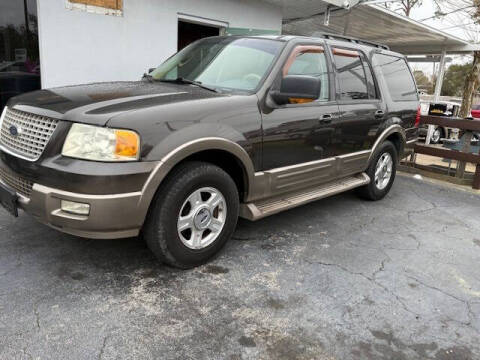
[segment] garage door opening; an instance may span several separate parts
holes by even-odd
[[[178,51],[179,51],[191,43],[197,40],[207,37],[220,35],[220,28],[218,27],[198,24],[179,20],[178,23]]]

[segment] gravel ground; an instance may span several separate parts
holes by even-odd
[[[450,359],[480,359],[480,236],[479,195],[399,176],[388,198],[376,203],[359,200],[352,192],[307,205],[255,223],[240,221],[234,238],[220,255],[209,264],[190,271],[181,271],[165,267],[156,261],[143,243],[137,239],[113,240],[88,240],[61,234],[37,223],[25,214],[16,220],[0,209],[0,359],[342,359]]]

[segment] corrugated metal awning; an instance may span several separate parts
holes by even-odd
[[[328,26],[324,25],[324,15],[321,11],[313,12],[301,18],[298,11],[287,12],[288,8],[284,9],[284,16],[283,33],[308,36],[314,36],[319,33],[333,33],[381,43],[387,45],[393,50],[405,54],[438,54],[445,50],[449,53],[467,53],[480,49],[480,44],[472,44],[459,38],[398,14],[383,7],[372,5],[360,4],[348,10],[337,8],[331,12]],[[301,1],[296,1],[297,6],[303,5]]]
[[[282,9],[283,19],[286,20],[302,18],[325,12],[327,7],[336,8],[351,8],[358,4],[360,0],[286,0],[263,0],[263,1],[279,7]]]

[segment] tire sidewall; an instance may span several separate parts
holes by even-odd
[[[219,251],[225,244],[231,236],[237,223],[239,207],[238,193],[233,181],[227,174],[223,174],[217,171],[209,171],[193,178],[186,176],[177,179],[177,185],[180,185],[180,190],[171,196],[169,196],[167,201],[161,206],[162,210],[160,213],[160,226],[164,226],[165,240],[165,244],[169,253],[173,256],[176,261],[184,265],[193,266],[203,263]],[[184,245],[180,238],[177,228],[177,223],[181,208],[188,196],[202,187],[213,187],[220,191],[225,199],[227,212],[226,217],[226,221],[220,234],[214,242],[208,246],[202,249],[191,249]]]
[[[385,141],[376,152],[372,162],[368,171],[368,174],[371,180],[369,185],[371,193],[376,200],[383,198],[390,190],[393,185],[395,179],[398,160],[397,152],[395,146],[389,141]],[[388,185],[383,189],[378,189],[375,183],[375,172],[377,164],[379,160],[384,153],[389,153],[392,158],[393,163],[392,168],[392,173]]]

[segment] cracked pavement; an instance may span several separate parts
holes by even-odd
[[[253,223],[241,220],[233,239],[215,260],[194,270],[182,271],[165,267],[156,261],[143,243],[137,239],[113,240],[88,240],[62,234],[37,223],[24,213],[16,220],[0,209],[0,359],[341,359],[405,359],[472,360],[480,358],[480,196],[398,175],[391,193],[381,202],[366,202],[349,193],[323,200]]]

